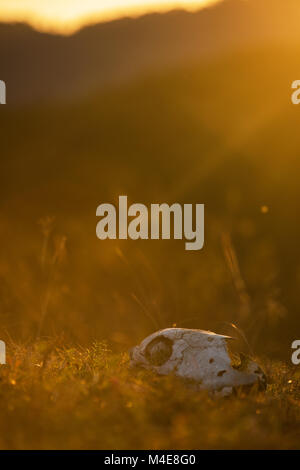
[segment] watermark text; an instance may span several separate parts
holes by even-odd
[[[176,240],[186,239],[185,249],[190,251],[195,250],[201,250],[204,245],[204,204],[188,204],[181,205],[177,203],[171,205],[165,204],[151,204],[150,210],[143,204],[133,204],[128,207],[127,196],[119,196],[119,206],[118,210],[114,205],[105,203],[98,206],[96,213],[97,217],[101,217],[96,228],[96,235],[100,240],[113,239],[119,239],[146,240],[150,239],[155,240],[161,239],[168,240],[172,237]]]
[[[0,104],[6,104],[6,85],[4,81],[0,80]]]

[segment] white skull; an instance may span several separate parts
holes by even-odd
[[[259,389],[266,389],[266,377],[262,370],[254,361],[241,355],[239,363],[235,364],[229,354],[227,347],[227,341],[233,339],[227,336],[219,335],[209,331],[178,328],[169,328],[154,333],[143,340],[140,345],[133,348],[130,352],[131,366],[140,366],[153,371],[161,375],[173,374],[200,389],[206,389],[221,395],[225,396],[231,393],[239,387],[250,386],[257,384]]]

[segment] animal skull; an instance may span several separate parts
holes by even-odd
[[[222,396],[230,395],[238,387],[250,386],[257,384],[259,389],[266,389],[266,377],[262,370],[254,361],[241,355],[239,363],[235,364],[229,354],[226,343],[233,338],[201,330],[177,328],[169,328],[154,333],[143,340],[140,345],[133,348],[130,352],[131,366],[140,366],[162,375],[172,374],[194,385],[199,389],[206,389]]]

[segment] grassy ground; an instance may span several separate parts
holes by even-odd
[[[157,378],[146,372],[133,372],[128,368],[128,354],[114,354],[103,343],[95,343],[90,348],[64,347],[62,341],[47,340],[25,346],[7,345],[8,353],[7,364],[0,367],[0,412],[1,420],[0,449],[169,449],[270,448],[278,449],[299,447],[300,429],[300,375],[298,369],[279,363],[264,361],[264,366],[269,378],[267,393],[214,400],[205,393],[197,393],[187,389],[173,378]]]

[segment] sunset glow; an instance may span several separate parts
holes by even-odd
[[[27,22],[39,30],[52,31],[56,31],[67,34],[72,32],[84,25],[92,22],[112,20],[122,16],[136,16],[150,12],[161,12],[179,8],[183,8],[187,10],[192,11],[208,5],[217,2],[218,0],[150,0],[65,0],[0,0],[0,21]]]

